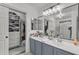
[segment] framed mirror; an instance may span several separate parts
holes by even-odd
[[[38,18],[33,18],[31,21],[31,30],[43,30],[43,20]]]

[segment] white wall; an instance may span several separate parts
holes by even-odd
[[[30,48],[29,50],[29,36],[31,29],[31,18],[35,18],[38,17],[38,13],[36,9],[34,7],[30,6],[26,3],[27,4],[23,3],[25,4],[20,3],[22,4],[18,3],[14,3],[16,4],[7,4],[9,5],[15,8],[16,8],[21,11],[26,12],[26,52],[29,52]]]

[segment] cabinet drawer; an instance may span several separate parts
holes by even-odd
[[[54,48],[54,54],[57,55],[74,55],[72,53],[62,50],[58,48]]]
[[[35,39],[34,41],[31,37],[30,40],[30,52],[33,54],[35,54],[35,41],[34,43]]]
[[[53,55],[53,50],[52,46],[50,46],[44,43],[42,43],[42,55]]]
[[[37,41],[35,41],[35,54],[37,55],[41,55],[41,48],[42,50],[41,46],[41,42]]]

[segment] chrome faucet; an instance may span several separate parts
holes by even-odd
[[[62,38],[60,38],[64,35],[59,35],[57,39],[57,42],[62,42]]]

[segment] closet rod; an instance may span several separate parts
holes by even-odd
[[[26,14],[26,13],[17,9],[17,8],[10,6],[4,3],[0,3],[0,7],[1,6],[8,8],[12,10],[14,10],[18,12],[23,13],[25,16]]]

